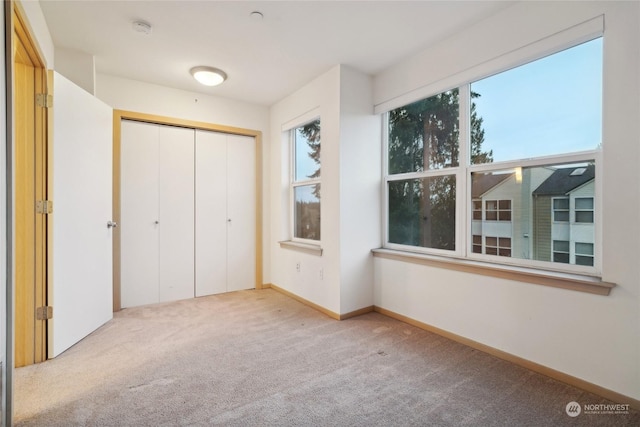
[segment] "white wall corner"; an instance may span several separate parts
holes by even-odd
[[[56,66],[56,71],[67,78],[74,83],[94,96],[96,94],[95,87],[95,57],[90,54],[75,50],[59,48],[55,48]]]
[[[375,115],[373,109],[373,84],[372,77],[344,65],[340,69],[340,236],[341,314],[346,314],[373,305],[374,267],[371,249],[381,246],[381,163],[382,159],[381,124],[380,115]]]

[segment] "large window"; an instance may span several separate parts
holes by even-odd
[[[321,211],[320,207],[321,193],[321,160],[320,156],[321,143],[320,120],[318,119],[291,130],[292,163],[291,191],[293,218],[293,240],[300,240],[319,241],[321,236]]]
[[[456,175],[451,171],[458,166],[459,148],[459,91],[455,89],[389,112],[388,159],[389,176],[387,186],[389,204],[388,215],[388,241],[392,243],[438,249],[454,250],[456,243]]]
[[[387,202],[386,248],[482,259],[486,261],[574,271],[587,271],[584,266],[597,266],[595,247],[596,169],[601,147],[602,39],[591,41],[509,70],[389,111],[386,122],[387,157],[385,179]]]

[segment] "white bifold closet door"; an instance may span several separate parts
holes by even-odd
[[[252,288],[255,287],[256,261],[256,160],[255,139],[251,137],[197,130],[195,148],[195,195],[196,207],[195,218],[196,250],[195,296],[201,296]]]
[[[194,291],[194,130],[146,123],[123,120],[121,126],[121,305],[127,307],[188,298],[193,298]]]

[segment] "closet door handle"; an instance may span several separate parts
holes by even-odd
[[[227,222],[230,223],[233,221],[229,218],[228,220],[227,218]]]

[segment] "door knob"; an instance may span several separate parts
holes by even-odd
[[[117,222],[113,221],[108,221],[107,223],[107,227],[110,228],[116,228],[117,226]]]

